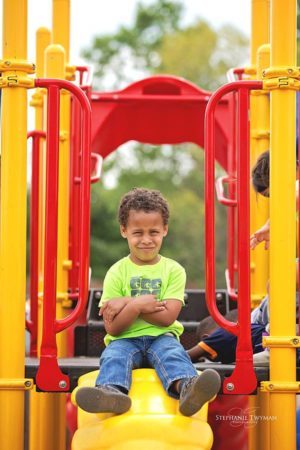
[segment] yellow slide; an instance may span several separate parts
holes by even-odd
[[[94,414],[87,413],[78,408],[78,428],[74,436],[71,450],[180,450],[206,450],[211,449],[213,441],[212,431],[207,422],[208,405],[206,404],[198,413],[191,417],[185,417],[179,412],[177,400],[170,397],[166,394],[156,372],[152,369],[138,369],[133,371],[133,383],[129,394],[132,401],[132,407],[127,413],[117,416],[110,413]],[[79,386],[94,386],[98,371],[83,375],[79,380]],[[76,387],[72,395],[72,400],[75,404]]]

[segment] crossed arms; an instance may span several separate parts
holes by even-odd
[[[138,318],[140,318],[151,324],[163,327],[167,327],[173,323],[177,318],[180,312],[182,305],[182,301],[175,299],[168,299],[164,301],[157,301],[156,297],[152,294],[148,294],[137,297],[123,297],[111,299],[103,304],[100,309],[99,315],[103,315],[104,324],[106,332],[113,336],[117,336],[124,331]]]

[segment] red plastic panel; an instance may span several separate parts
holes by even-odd
[[[92,105],[92,151],[105,157],[124,143],[131,140],[159,145],[164,143],[175,144],[186,142],[192,142],[204,148],[204,114],[211,93],[203,90],[181,78],[170,76],[153,76],[130,85],[122,90],[109,93],[93,93],[91,97]],[[216,160],[226,169],[227,167],[227,152],[229,123],[228,106],[228,101],[225,97],[218,105],[216,115]]]

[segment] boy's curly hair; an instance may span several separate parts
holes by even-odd
[[[169,213],[169,208],[167,202],[160,192],[156,190],[152,190],[144,188],[134,188],[124,195],[120,202],[118,213],[118,218],[120,225],[125,226],[127,225],[130,210],[143,211],[147,213],[152,212],[160,212],[163,220],[164,225],[168,225]]]
[[[259,156],[252,170],[252,183],[254,188],[256,192],[261,193],[265,191],[265,190],[269,188],[269,178],[270,160],[269,149]]]

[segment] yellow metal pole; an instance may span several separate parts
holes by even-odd
[[[269,148],[269,105],[268,94],[261,91],[253,91],[250,98],[251,121],[250,142],[250,168],[254,165],[258,155]],[[252,22],[251,45],[251,66],[255,68],[256,74],[252,78],[258,78],[258,72],[261,68],[258,67],[257,54],[259,48],[263,45],[269,43],[269,0],[252,0]],[[268,277],[268,253],[261,244],[251,254],[251,293],[252,307],[257,306],[266,293],[266,288]],[[250,201],[251,205],[250,226],[250,230],[251,234],[263,225],[266,221],[268,217],[268,201],[259,196],[251,188]],[[265,51],[261,51],[259,63],[269,66],[269,60]]]
[[[252,167],[258,156],[262,151],[267,149],[269,144],[269,113],[266,104],[266,95],[260,91],[252,91],[250,98],[251,125],[250,132],[250,167]],[[252,78],[256,78],[259,71],[257,57],[258,49],[263,45],[269,43],[269,11],[270,9],[269,0],[252,0],[251,19],[251,33],[250,60],[251,68],[255,70]],[[268,276],[268,254],[261,245],[250,255],[251,279],[251,306],[254,307],[258,305],[265,294]],[[254,232],[265,223],[268,217],[268,204],[266,200],[257,197],[253,189],[250,189],[250,234]],[[258,450],[259,436],[259,428],[257,426],[249,428],[248,438],[249,450]],[[255,410],[259,407],[259,400],[257,396],[249,396],[249,407]]]
[[[53,44],[60,44],[64,48],[65,52],[66,64],[70,63],[69,62],[70,36],[70,0],[53,0]]]
[[[54,400],[50,400],[52,396],[51,394],[38,393],[33,389],[30,394],[29,446],[30,450],[48,449],[48,445],[53,449],[51,442],[54,436],[49,434],[49,428],[53,434],[55,423],[51,428],[51,417],[56,414],[52,409]],[[39,250],[38,262],[39,284],[39,292],[43,292],[43,271],[44,239],[45,189],[45,164],[44,145],[41,145],[40,153],[39,182],[39,242],[38,246]],[[45,76],[45,50],[51,41],[51,33],[49,29],[42,27],[36,31],[36,76],[39,78]],[[35,108],[35,130],[44,130],[44,90],[37,88],[33,94],[30,105]],[[42,302],[39,298],[38,315],[38,349],[41,341],[42,319]],[[47,424],[50,426],[47,430]]]
[[[59,174],[58,225],[57,286],[58,294],[57,313],[59,317],[63,317],[66,313],[66,308],[70,307],[71,303],[66,296],[68,289],[68,270],[70,269],[69,252],[69,181],[70,159],[70,97],[68,93],[63,91],[61,95],[60,126],[60,141]],[[53,0],[53,44],[64,47],[64,62],[49,67],[49,70],[56,74],[57,78],[66,78],[66,66],[69,62],[70,40],[70,0]],[[59,356],[67,356],[67,333],[60,333],[57,339]]]
[[[26,283],[26,172],[27,150],[26,142],[27,124],[27,90],[23,87],[7,87],[2,90],[2,127],[1,181],[0,224],[0,373],[2,382],[9,378],[18,379],[23,379],[25,370],[25,331],[24,327],[25,313]],[[2,76],[26,76],[26,72],[19,69],[13,69],[15,59],[26,61],[27,55],[27,0],[3,0],[3,58],[7,65],[13,67],[11,71],[3,72]],[[23,450],[24,441],[24,390],[13,390],[0,390],[0,448],[6,449]]]
[[[64,91],[61,93],[60,122],[60,135],[59,158],[59,183],[58,206],[58,237],[57,260],[57,317],[60,318],[64,317],[66,307],[70,306],[67,296],[68,284],[68,276],[69,262],[68,258],[69,236],[69,169],[70,165],[69,148],[69,128],[70,112],[69,108],[70,102],[70,98],[68,93]],[[64,78],[65,70],[65,54],[64,50],[60,45],[52,44],[46,49],[47,61],[47,76],[51,78]],[[57,337],[59,357],[67,356],[67,345],[66,332],[61,332]]]
[[[265,421],[261,420],[257,422],[258,434],[258,439],[257,446],[255,450],[272,450],[270,446],[270,420]],[[270,394],[267,392],[258,392],[257,396],[258,400],[257,406],[259,407],[255,410],[254,414],[269,418],[271,417],[269,404],[270,400]]]
[[[295,311],[295,296],[296,274],[295,268],[296,246],[296,205],[295,190],[296,168],[296,96],[295,91],[277,88],[271,92],[271,135],[270,214],[271,231],[270,238],[270,324],[271,336],[291,336],[295,335],[296,316]],[[270,414],[278,418],[270,423],[270,442],[272,450],[280,450],[285,449],[294,450],[296,446],[296,423],[295,419],[296,405],[295,392],[280,392],[273,386],[281,386],[294,381],[296,376],[296,361],[295,348],[291,347],[282,348],[270,347],[270,382],[273,388],[270,397]],[[272,0],[271,7],[271,67],[294,67],[296,63],[296,0]]]
[[[45,168],[44,145],[42,145],[42,149],[40,157],[40,166],[39,171],[40,175],[39,180],[39,235],[39,252],[38,261],[39,283],[39,291],[42,291],[43,285],[43,257],[44,235],[44,216],[45,178],[44,180]],[[36,31],[36,74],[38,78],[45,76],[45,50],[51,41],[51,33],[49,29],[42,27]],[[38,88],[32,97],[31,106],[35,106],[35,130],[44,130],[43,118],[44,116],[44,94],[42,89]],[[41,320],[39,320],[39,324],[41,324]]]

